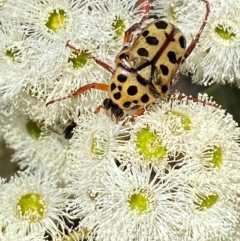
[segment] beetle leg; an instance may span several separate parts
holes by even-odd
[[[87,91],[91,89],[96,89],[104,91],[109,91],[109,85],[100,83],[90,83],[92,84],[88,84],[81,87],[76,91],[73,93],[67,96],[60,98],[52,100],[46,103],[46,107],[47,106],[56,102],[58,102],[69,98],[73,98],[78,96]]]
[[[76,48],[67,41],[66,46],[75,51],[79,53],[83,53],[87,55],[88,57],[93,59],[97,64],[101,66],[112,74],[116,73],[115,72],[115,70],[108,64],[97,58],[90,53],[91,52],[85,51],[81,51],[81,50]]]
[[[143,115],[145,111],[146,111],[149,106],[149,105],[146,106],[137,110],[136,111],[132,116],[130,119],[132,121],[136,120],[135,119],[135,117]]]
[[[125,45],[127,42],[131,42],[133,37],[132,33],[136,30],[141,28],[142,23],[146,20],[150,18],[154,18],[156,19],[159,17],[151,14],[152,2],[154,0],[139,0],[138,3],[140,6],[140,12],[143,12],[144,14],[144,15],[140,22],[134,24],[125,31],[124,42]]]
[[[99,113],[101,109],[105,109],[105,107],[103,105],[99,105],[99,107],[98,105],[94,111],[94,115],[95,114]]]
[[[139,116],[143,115],[146,110],[146,108],[149,106],[146,106],[146,107],[138,109],[134,114],[134,116]]]
[[[124,40],[124,45],[129,42],[131,42],[133,38],[133,34],[132,33],[138,29],[140,29],[143,22],[149,18],[149,16],[148,15],[144,15],[139,23],[136,23],[131,26],[125,31]]]
[[[193,38],[190,44],[186,50],[186,51],[180,63],[181,64],[183,64],[187,58],[189,56],[196,46],[198,42],[202,32],[204,28],[207,23],[207,21],[210,11],[210,5],[208,1],[206,0],[200,0],[203,1],[206,5],[206,11],[204,20],[201,26],[199,31],[195,37],[194,40]]]
[[[137,110],[136,111],[129,119],[129,121],[134,122],[136,117],[139,116],[143,115],[146,110],[146,108],[149,106],[145,106],[147,107],[141,108]]]

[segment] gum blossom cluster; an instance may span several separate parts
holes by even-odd
[[[91,240],[114,240],[119,241],[152,240],[203,241],[238,240],[240,236],[239,231],[239,183],[240,153],[239,142],[240,130],[237,124],[229,114],[205,95],[200,95],[196,98],[188,97],[178,93],[170,96],[165,100],[160,100],[148,107],[144,114],[134,118],[130,117],[117,122],[108,117],[102,109],[96,116],[93,111],[106,97],[106,93],[94,90],[89,91],[75,99],[61,101],[46,108],[46,102],[72,93],[81,86],[94,82],[107,83],[111,76],[85,53],[90,53],[113,66],[115,57],[122,47],[124,33],[128,28],[142,19],[146,2],[119,0],[85,0],[81,1],[69,0],[2,0],[0,4],[0,92],[1,133],[8,147],[14,149],[11,161],[19,163],[20,171],[7,180],[0,178],[0,240],[42,241]],[[239,75],[237,66],[238,60],[238,35],[239,15],[233,13],[239,10],[239,3],[232,1],[219,1],[212,0],[210,4],[211,10],[209,20],[196,49],[181,68],[182,71],[190,71],[193,75],[193,80],[205,84],[218,81],[223,83],[234,82],[238,85]],[[164,16],[179,27],[189,41],[197,32],[204,18],[205,6],[202,2],[189,0],[175,1],[154,0],[152,5],[155,9],[153,12]],[[78,52],[66,46],[67,40],[84,52]]]

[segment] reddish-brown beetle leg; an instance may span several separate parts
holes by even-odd
[[[134,24],[125,31],[124,40],[124,44],[128,43],[126,42],[131,42],[131,41],[133,37],[132,33],[136,30],[140,28],[143,22],[149,18],[149,16],[148,15],[144,15],[140,22],[138,23],[136,23]]]
[[[103,105],[99,105],[99,107],[98,105],[94,111],[95,114],[99,113],[101,109],[105,109]]]
[[[146,110],[146,109],[148,106],[145,107],[140,109],[139,109],[131,116],[130,121],[134,122],[136,117],[139,116],[143,115]]]
[[[69,98],[73,98],[78,96],[87,91],[91,89],[95,89],[103,91],[108,91],[109,89],[109,85],[100,83],[90,83],[92,84],[88,84],[81,87],[75,92],[74,93],[69,95],[65,97],[60,98],[52,100],[46,103],[46,107],[47,106],[56,102],[64,100]]]
[[[146,110],[147,107],[143,107],[145,108],[138,109],[134,114],[134,116],[138,116],[143,115]]]
[[[140,7],[140,11],[143,12],[149,16],[150,14],[150,10],[151,4],[153,0],[138,0],[138,3]]]
[[[198,42],[202,32],[204,28],[207,23],[207,20],[210,13],[210,5],[208,1],[206,0],[202,0],[206,5],[206,11],[204,20],[201,26],[199,31],[195,37],[194,40],[193,38],[190,44],[186,50],[186,51],[181,61],[181,64],[183,64],[187,58],[189,56],[196,46]]]

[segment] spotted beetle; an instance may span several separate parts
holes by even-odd
[[[93,83],[82,86],[75,92],[65,97],[53,100],[47,103],[47,105],[69,98],[74,98],[88,90],[92,89],[96,89],[108,92],[109,98],[105,99],[102,104],[96,108],[95,113],[99,112],[102,107],[117,119],[121,118],[124,114],[124,111],[133,111],[137,115],[142,114],[145,107],[151,104],[158,98],[162,98],[166,97],[168,91],[180,65],[183,64],[186,59],[194,49],[207,22],[210,11],[209,1],[205,0],[200,0],[205,3],[206,9],[205,18],[198,33],[186,49],[186,40],[182,32],[174,25],[159,18],[154,20],[143,27],[150,18],[149,16],[144,16],[140,22],[133,25],[125,32],[124,41],[124,45],[122,49],[117,55],[115,59],[116,67],[115,69],[88,52],[84,52],[87,55],[112,74],[109,85],[100,83]],[[77,49],[67,41],[67,46],[75,51],[84,53]],[[142,30],[136,34],[137,30]]]

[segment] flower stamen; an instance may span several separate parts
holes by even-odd
[[[50,15],[46,24],[46,27],[53,31],[54,32],[55,32],[60,29],[63,28],[64,24],[65,24],[66,16],[66,12],[64,10],[60,9],[61,10],[55,10],[51,13],[50,14]]]
[[[209,159],[204,165],[205,168],[209,168],[211,166],[215,168],[220,168],[223,162],[222,151],[221,147],[215,146],[214,145],[211,149],[209,148],[208,150],[204,151],[205,156],[210,158],[207,159]]]
[[[31,120],[29,119],[26,124],[26,127],[28,134],[32,137],[36,139],[40,139],[39,138],[41,135],[42,131],[38,123],[33,121],[34,120]]]
[[[128,201],[130,205],[130,209],[133,210],[137,211],[140,214],[144,213],[147,210],[148,206],[148,201],[149,203],[148,197],[147,197],[141,192],[137,193],[135,193],[131,195]]]
[[[100,157],[104,155],[105,151],[104,150],[99,147],[101,147],[100,145],[97,137],[95,137],[92,139],[91,152],[92,154]]]
[[[203,196],[197,195],[200,200],[200,203],[195,203],[197,207],[197,210],[202,211],[208,209],[210,209],[217,201],[219,197],[217,194],[213,193],[214,194],[211,194],[207,196]]]
[[[38,194],[29,193],[20,197],[17,204],[17,214],[20,218],[22,217],[30,219],[32,221],[36,221],[41,219],[44,215],[45,210],[44,205],[44,203],[42,197]]]
[[[122,37],[126,29],[126,27],[124,21],[120,18],[116,16],[111,26],[112,26],[113,29],[115,33],[114,39],[121,37]]]
[[[181,122],[184,129],[184,130],[189,131],[191,129],[191,125],[192,123],[190,118],[185,114],[175,110],[172,110],[170,111],[167,112],[173,114],[173,115],[181,118]]]
[[[75,57],[70,57],[68,60],[68,62],[72,62],[73,66],[73,68],[78,69],[76,68],[81,68],[85,66],[89,58],[89,56],[84,52],[79,53],[75,52],[73,52],[74,56]]]
[[[151,160],[154,158],[159,159],[157,160],[162,160],[166,154],[167,153],[167,149],[166,148],[159,139],[154,132],[153,132],[148,129],[142,129],[137,135],[137,142],[136,144],[139,149],[139,151],[147,160]]]
[[[227,40],[232,40],[234,39],[236,35],[232,30],[233,29],[227,28],[226,27],[222,25],[218,25],[215,29],[215,31],[222,39]]]

